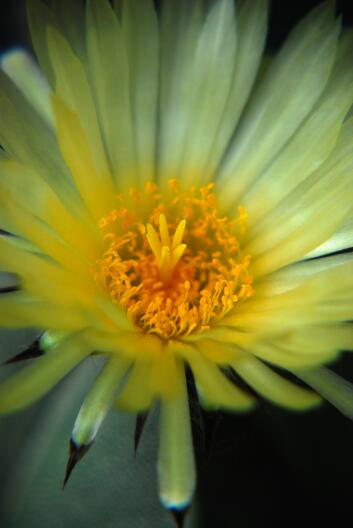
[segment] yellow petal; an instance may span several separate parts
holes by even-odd
[[[0,326],[4,326],[12,328],[28,327],[49,328],[66,331],[74,331],[87,327],[87,322],[81,313],[77,310],[71,309],[67,306],[59,306],[52,302],[45,302],[29,296],[23,292],[20,291],[12,294],[2,295],[0,298]]]
[[[110,211],[114,209],[114,187],[107,177],[102,177],[97,171],[91,153],[91,149],[84,130],[77,115],[69,109],[65,103],[57,96],[52,96],[53,109],[56,120],[57,133],[60,146],[63,157],[75,181],[77,187],[87,207],[97,222]]]
[[[253,258],[251,269],[253,276],[257,277],[273,271],[300,259],[310,251],[329,238],[351,214],[353,195],[353,189],[351,183],[351,176],[353,168],[353,163],[351,154],[353,145],[353,119],[349,119],[342,127],[341,133],[337,143],[331,154],[323,164],[290,194],[260,222],[256,233],[251,240],[243,249],[246,254],[251,254]]]
[[[212,174],[222,158],[236,127],[256,77],[261,59],[266,37],[268,9],[268,0],[246,0],[235,4],[236,12],[235,16],[236,26],[236,53],[234,59],[234,68],[232,76],[232,83],[225,109],[222,116],[222,122],[215,136],[213,145],[209,151],[207,171]]]
[[[127,189],[136,182],[137,170],[131,99],[131,79],[126,48],[123,38],[122,29],[115,13],[107,0],[89,0],[87,4],[87,43],[88,61],[92,76],[92,84],[98,111],[104,143],[106,147],[114,178],[118,187]]]
[[[82,134],[85,138],[89,152],[89,159],[97,174],[92,174],[89,179],[93,177],[98,177],[100,183],[103,187],[102,191],[107,201],[107,211],[113,209],[113,200],[116,193],[109,170],[98,121],[96,108],[84,65],[74,53],[62,34],[50,27],[47,34],[49,52],[55,75],[55,99],[60,111],[64,113],[63,120],[67,115],[69,109],[74,113],[79,124],[72,123],[73,117],[69,115],[69,121],[68,128],[75,126],[81,127],[79,138],[73,137],[72,141],[77,143],[77,149],[83,141]],[[66,124],[61,123],[62,128]],[[79,156],[81,151],[77,150]],[[82,153],[81,158],[85,155]]]
[[[1,68],[12,80],[37,111],[47,122],[52,128],[53,124],[53,117],[50,104],[49,93],[49,87],[46,80],[37,65],[35,61],[27,51],[18,49],[7,51],[1,58]]]
[[[90,445],[93,441],[101,425],[112,405],[122,379],[128,369],[129,363],[125,360],[119,357],[115,356],[109,358],[94,382],[94,383],[83,403],[75,422],[72,434],[72,439],[78,447],[85,445]]]
[[[65,303],[70,306],[76,305],[81,302],[83,305],[92,306],[92,295],[96,293],[96,287],[93,280],[85,276],[70,272],[58,267],[55,263],[36,255],[30,253],[12,244],[11,238],[0,237],[0,270],[16,273],[21,277],[22,287],[27,291],[40,298],[49,302],[53,301],[58,304]]]
[[[313,11],[294,29],[260,81],[256,94],[246,112],[242,124],[237,131],[236,136],[220,174],[220,182],[222,186],[222,202],[226,205],[230,206],[240,199],[242,194],[259,175],[285,144],[309,113],[321,94],[328,80],[334,62],[340,27],[340,23],[334,19],[334,11],[331,4],[323,4]]]
[[[221,371],[217,365],[204,357],[201,347],[200,350],[191,350],[187,356],[187,360],[193,372],[198,392],[203,406],[207,408],[214,409],[220,408],[237,411],[247,411],[253,407],[255,403],[254,398],[243,391],[230,381]]]
[[[125,43],[129,66],[131,85],[131,96],[132,116],[135,144],[136,160],[139,182],[153,180],[155,173],[155,161],[157,134],[157,113],[159,82],[159,33],[158,20],[153,0],[129,0],[122,3],[121,19],[123,39]]]
[[[182,378],[182,391],[178,398],[161,401],[160,430],[160,437],[158,459],[159,493],[162,504],[168,508],[183,509],[191,502],[195,487],[196,479],[196,473],[193,449],[188,397],[184,372],[181,370],[180,375]]]
[[[287,196],[328,158],[338,139],[344,119],[352,104],[353,98],[353,92],[351,88],[353,83],[353,68],[351,62],[351,52],[353,41],[351,37],[348,43],[345,41],[341,44],[344,48],[335,65],[330,80],[319,101],[310,114],[274,160],[251,187],[248,193],[242,198],[242,202],[249,215],[248,225],[250,230],[258,228],[264,215],[268,212]]]
[[[309,409],[317,405],[321,402],[321,398],[314,393],[304,389],[288,381],[284,378],[276,374],[272,369],[268,368],[265,364],[253,357],[250,357],[231,363],[232,368],[257,392],[264,397],[277,404],[295,410],[304,410]]]
[[[353,418],[353,385],[332,371],[324,367],[317,367],[319,368],[304,370],[294,370],[294,373],[306,383],[316,390],[320,394],[333,405],[342,413],[352,420]]]
[[[70,202],[62,203],[47,183],[40,177],[38,173],[27,166],[10,159],[0,159],[1,176],[0,185],[0,192],[1,202],[5,201],[4,207],[9,216],[21,217],[21,213],[14,211],[15,207],[23,209],[32,216],[38,217],[45,227],[49,228],[53,231],[52,236],[56,235],[69,244],[74,252],[82,253],[82,258],[96,260],[102,251],[102,238],[97,225],[81,215],[76,215],[74,210],[70,210]],[[11,203],[5,203],[8,198]]]
[[[152,365],[151,361],[142,359],[135,362],[130,373],[129,373],[127,381],[123,388],[121,393],[118,398],[117,403],[118,408],[132,412],[139,412],[147,410],[152,404],[156,396],[154,388],[150,382],[150,376]]]

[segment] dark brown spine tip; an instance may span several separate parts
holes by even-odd
[[[184,508],[179,509],[175,508],[171,508],[170,511],[173,517],[176,524],[177,528],[183,528],[184,526],[185,520],[190,508],[189,509],[189,505]]]
[[[69,458],[67,463],[65,475],[63,485],[63,489],[64,489],[70,477],[72,472],[76,465],[83,457],[88,451],[92,444],[86,445],[78,446],[73,439],[70,439],[69,450]]]
[[[134,435],[134,452],[135,456],[136,456],[139,445],[145,426],[149,413],[147,412],[143,412],[145,413],[139,413],[136,418],[135,428]]]
[[[0,295],[5,294],[12,293],[16,292],[20,290],[20,287],[17,285],[12,285],[14,286],[10,286],[2,287],[0,289]]]
[[[0,236],[14,236],[11,233],[5,230],[0,228]]]
[[[44,354],[44,350],[42,350],[40,343],[40,337],[38,337],[28,348],[21,352],[17,354],[3,363],[3,365],[11,364],[32,359],[37,358],[43,355]]]

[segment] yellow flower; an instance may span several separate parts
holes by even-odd
[[[331,1],[318,7],[294,29],[277,55],[262,64],[268,6],[266,0],[212,0],[164,0],[157,12],[152,0],[88,1],[85,15],[79,2],[56,2],[51,10],[39,1],[29,1],[29,24],[44,79],[24,52],[12,51],[3,57],[0,84],[0,173],[1,227],[11,235],[0,236],[0,269],[18,276],[19,290],[3,292],[0,299],[0,322],[3,327],[37,327],[45,330],[32,352],[45,353],[0,386],[0,412],[16,411],[34,402],[91,353],[104,355],[106,362],[82,406],[73,429],[68,473],[92,443],[111,406],[139,413],[160,402],[159,480],[161,501],[167,508],[181,510],[190,503],[195,488],[195,471],[185,369],[191,369],[201,406],[239,412],[251,410],[256,402],[252,392],[290,409],[303,410],[317,405],[323,396],[350,417],[353,413],[352,389],[324,366],[353,345],[353,258],[346,250],[353,241],[353,119],[348,116],[353,99],[352,32],[342,32]],[[252,389],[251,394],[231,381],[233,371]]]

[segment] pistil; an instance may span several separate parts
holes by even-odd
[[[161,281],[166,285],[168,285],[173,275],[175,269],[187,246],[182,241],[186,225],[186,220],[184,219],[180,221],[174,233],[173,240],[170,239],[168,226],[165,214],[160,214],[159,219],[159,236],[154,228],[151,224],[147,224],[147,239],[151,249],[156,258],[156,262],[158,267]]]

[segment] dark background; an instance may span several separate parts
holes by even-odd
[[[272,6],[270,16],[269,36],[268,43],[271,48],[276,48],[283,40],[288,32],[295,24],[301,18],[312,8],[321,3],[317,0],[296,1],[272,0],[271,4]],[[2,3],[1,16],[0,50],[12,45],[17,45],[19,42],[29,44],[30,41],[27,29],[25,11],[25,0],[9,0]],[[352,0],[336,0],[337,13],[342,13],[344,25],[353,25],[353,5]],[[71,0],[74,2],[79,0]]]
[[[293,414],[262,402],[254,413],[242,416],[213,413],[204,416],[203,428],[199,417],[194,421],[199,464],[198,493],[192,525],[202,528],[245,528],[315,526],[353,526],[353,424],[327,404],[309,414]],[[134,462],[130,447],[133,424],[130,418],[125,416],[122,423],[107,425],[95,456],[87,457],[78,470],[79,474],[63,499],[59,488],[67,453],[59,436],[68,437],[71,420],[77,410],[79,396],[67,402],[67,385],[61,385],[52,398],[17,416],[3,419],[0,424],[1,495],[3,499],[0,515],[0,525],[4,528],[28,526],[38,527],[51,526],[59,528],[87,526],[87,518],[98,528],[119,527],[123,528],[171,526],[168,517],[162,513],[155,499],[157,482],[153,476],[156,445],[156,423],[150,426],[139,458]],[[274,0],[272,4],[268,45],[272,51],[279,46],[290,29],[310,9],[319,3],[313,0],[301,2]],[[24,1],[18,0],[2,4],[0,27],[0,50],[22,43],[29,44],[24,12]],[[2,358],[16,351],[30,339],[30,334],[6,332],[2,334]],[[353,380],[353,358],[346,354],[334,369],[348,379]],[[353,3],[349,0],[336,3],[345,25],[353,25]],[[43,416],[51,416],[55,398],[56,411],[66,415],[54,421],[48,433]],[[116,440],[115,455],[107,453],[112,447],[112,439]],[[87,376],[91,377],[96,365],[90,365]],[[54,499],[50,495],[53,485],[58,491]],[[207,443],[204,450],[202,429]],[[126,455],[128,450],[127,464],[121,464]],[[24,473],[33,475],[25,480]],[[79,381],[85,387],[87,379]],[[112,494],[116,494],[112,500],[106,499]],[[139,469],[130,469],[136,463]]]

